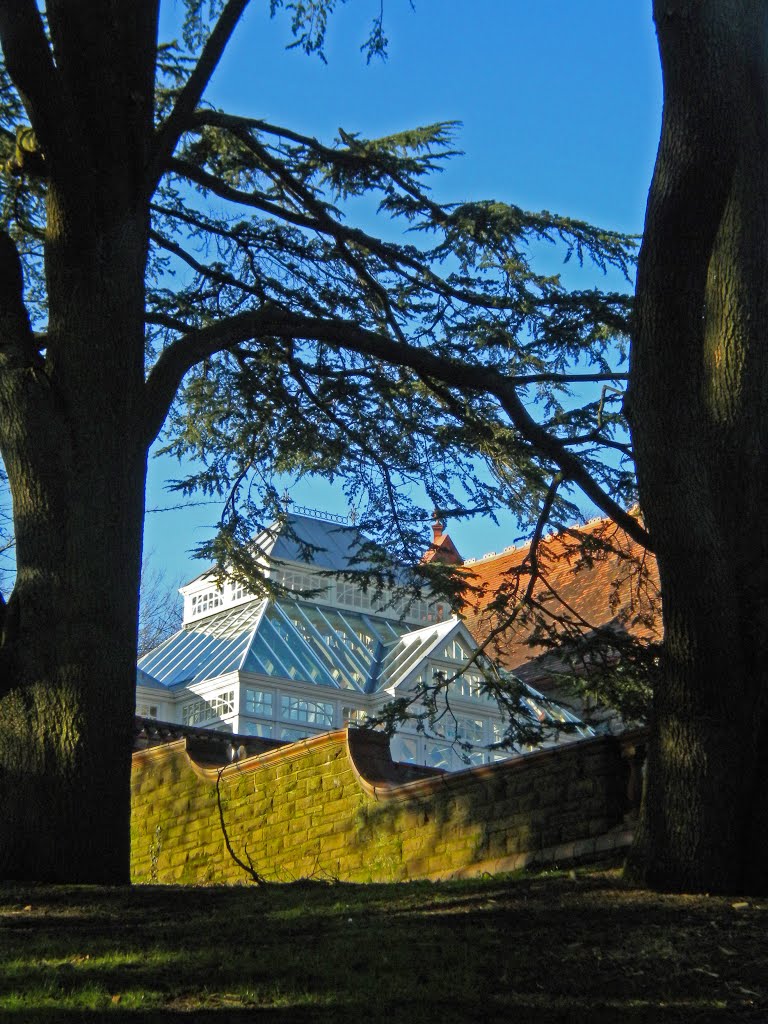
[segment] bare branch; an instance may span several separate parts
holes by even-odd
[[[246,845],[244,851],[247,863],[237,856],[232,846],[225,821],[221,792],[221,779],[226,767],[217,770],[216,790],[219,819],[220,826],[228,853],[237,866],[241,868],[252,880],[256,885],[266,885],[266,879],[257,872],[248,853]]]

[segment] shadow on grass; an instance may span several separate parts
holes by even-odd
[[[603,1022],[762,1021],[768,1019],[767,902],[659,895],[628,888],[612,875],[600,874],[566,877],[477,880],[448,884],[348,885],[300,884],[262,888],[178,888],[0,887],[0,1021],[95,1021],[114,1016],[133,1021],[235,1022],[267,1019],[278,1022],[385,1021],[389,1024],[480,1021]]]
[[[469,1011],[457,1011],[455,1006],[435,1005],[428,1011],[424,1008],[414,1011],[414,1006],[404,1006],[395,1011],[398,1015],[389,1017],[392,1024],[420,1024],[427,1021],[447,1021],[463,1024],[488,1021],[496,1023],[516,1021],[549,1024],[625,1024],[691,1022],[698,1024],[736,1020],[762,1022],[766,1019],[764,1015],[734,1017],[732,1012],[725,1008],[718,1010],[697,1010],[679,1006],[634,1008],[600,1007],[593,1004],[576,1005],[560,1010],[538,1004],[519,1003],[497,1013],[492,1008],[476,1005]],[[334,1007],[324,1011],[292,1007],[284,1009],[253,1008],[246,1010],[225,1009],[193,1012],[167,1010],[125,1013],[119,1018],[139,1024],[151,1024],[158,1021],[178,1021],[187,1024],[220,1024],[224,1021],[233,1022],[262,1021],[308,1024],[335,1021],[346,1023],[361,1020],[361,1008],[357,1007],[347,1012]],[[27,1024],[56,1021],[64,1024],[105,1019],[105,1011],[84,1012],[80,1011],[64,1012],[55,1010],[8,1015],[4,1013],[1,1019]],[[378,1015],[362,1019],[379,1020]]]

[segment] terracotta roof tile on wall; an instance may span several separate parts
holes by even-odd
[[[512,624],[505,625],[509,613],[529,585],[531,576],[529,544],[465,565],[468,582],[465,614],[468,627],[481,643],[490,636],[489,654],[527,681],[546,690],[548,681],[564,664],[550,644],[553,639],[568,645],[569,640],[607,629],[620,634],[654,642],[661,640],[661,621],[656,560],[609,520],[596,520],[582,527],[569,529],[544,540],[539,546],[538,557],[541,577],[533,586],[532,597],[539,607],[540,630],[545,623],[550,642],[540,642],[531,612],[521,614]]]

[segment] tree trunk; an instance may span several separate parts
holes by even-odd
[[[129,879],[129,784],[134,700],[136,606],[141,545],[143,466],[131,453],[119,460],[99,456],[91,467],[78,467],[74,473],[62,473],[57,495],[67,507],[61,518],[50,510],[31,507],[26,517],[24,496],[14,495],[18,521],[25,518],[34,535],[18,541],[18,581],[12,600],[4,663],[4,692],[0,700],[0,811],[4,825],[0,838],[0,877],[73,882],[126,883]],[[29,494],[29,507],[36,504],[36,495]]]
[[[662,592],[665,635],[663,681],[655,694],[644,809],[629,871],[651,884],[675,890],[753,892],[768,891],[768,725],[766,705],[768,638],[768,535],[763,524],[768,488],[768,346],[768,54],[768,4],[763,0],[656,0],[654,7],[664,78],[664,111],[661,140],[649,198],[638,272],[636,317],[627,404],[635,449],[641,503],[657,554]]]
[[[52,185],[48,221],[56,224],[56,254],[48,259],[51,302],[49,373],[37,376],[26,369],[5,376],[2,397],[3,452],[13,497],[18,579],[6,612],[0,692],[0,875],[63,881],[128,882],[129,872],[129,784],[135,678],[137,612],[147,442],[143,428],[143,273],[147,231],[141,217],[98,211],[96,218],[71,218],[72,197],[62,200]]]
[[[0,664],[0,877],[55,881],[124,883],[129,880],[130,765],[134,703],[137,614],[148,434],[144,378],[144,285],[149,227],[147,168],[151,136],[157,5],[119,0],[111,12],[98,5],[47,5],[56,66],[39,55],[36,64],[4,43],[10,73],[17,76],[45,161],[47,208],[44,251],[49,325],[43,353],[38,353],[24,307],[18,256],[7,234],[0,241],[0,442],[12,492],[18,577],[3,618]],[[36,72],[54,79],[55,89],[41,87]],[[19,35],[21,49],[31,37]]]

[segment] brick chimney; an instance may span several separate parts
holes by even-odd
[[[463,563],[463,559],[448,535],[445,531],[445,525],[436,509],[433,514],[432,530],[433,534],[432,541],[428,549],[421,558],[423,562],[435,561],[455,565]]]

